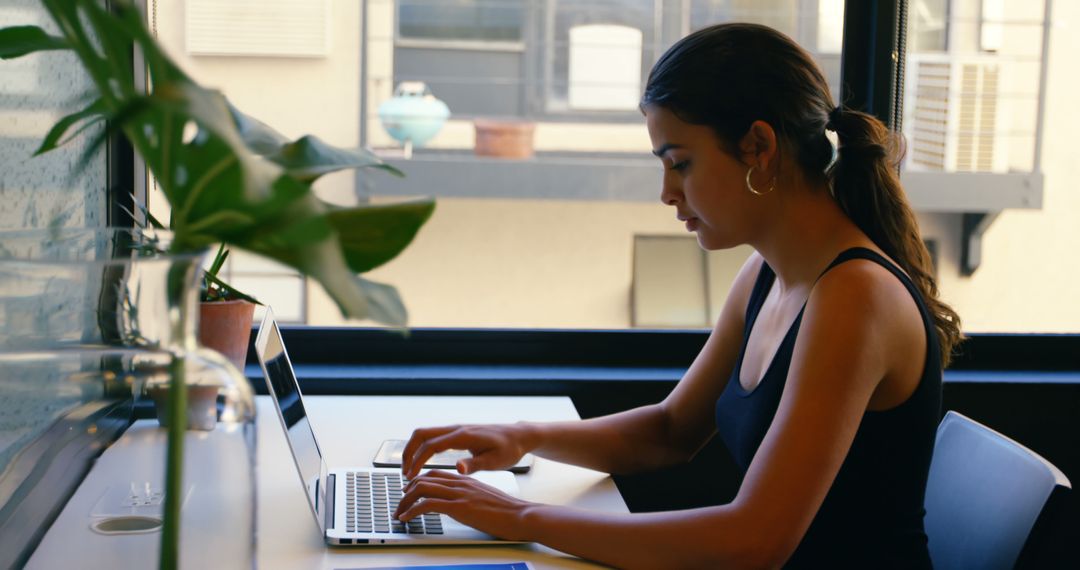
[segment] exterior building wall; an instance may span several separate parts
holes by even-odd
[[[313,133],[333,145],[357,146],[359,142],[360,58],[360,1],[331,1],[330,48],[326,57],[270,57],[190,56],[185,49],[185,3],[157,1],[157,38],[181,67],[203,85],[221,90],[238,109],[262,121],[291,138]],[[347,201],[353,198],[355,182],[350,172],[329,175],[318,182],[316,188],[327,198]]]

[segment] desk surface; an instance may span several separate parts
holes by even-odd
[[[328,547],[323,542],[287,448],[284,434],[268,397],[258,397],[258,455],[257,563],[260,568],[316,569],[365,568],[405,565],[527,561],[535,568],[591,568],[595,565],[538,545],[427,547]],[[304,399],[329,468],[369,465],[379,445],[384,439],[408,437],[414,427],[468,422],[487,423],[577,419],[577,414],[567,397],[379,397],[315,396]],[[105,452],[44,539],[27,567],[50,568],[84,566],[103,567],[95,562],[124,561],[127,567],[155,567],[159,533],[129,536],[104,536],[88,531],[88,517],[107,480],[115,479],[116,463],[133,477],[160,478],[163,470],[162,449],[149,454],[152,458],[132,468],[133,439],[161,443],[165,432],[150,425],[139,425]],[[626,507],[611,478],[604,474],[537,458],[531,472],[517,477],[523,499],[614,512],[626,512]],[[181,566],[206,570],[202,553],[183,552]]]

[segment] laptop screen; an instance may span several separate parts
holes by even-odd
[[[320,450],[308,420],[298,385],[279,330],[271,310],[268,306],[257,336],[255,345],[258,358],[263,369],[269,392],[275,400],[301,478],[307,490],[307,494],[321,528],[323,522],[319,514],[319,505],[325,497],[325,467]],[[314,485],[318,481],[318,498]]]

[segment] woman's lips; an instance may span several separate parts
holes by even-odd
[[[690,218],[685,221],[686,230],[691,232],[696,230],[699,222],[697,218]]]

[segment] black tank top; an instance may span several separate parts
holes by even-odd
[[[942,367],[936,329],[917,288],[904,273],[875,251],[856,247],[841,253],[826,270],[851,259],[867,259],[882,265],[901,280],[918,305],[926,333],[926,362],[918,387],[906,401],[890,410],[865,412],[850,449],[822,505],[786,568],[931,568],[923,522],[925,489],[940,411]],[[749,393],[740,384],[740,370],[750,332],[776,275],[764,262],[751,294],[746,313],[743,345],[736,365],[716,405],[717,430],[744,475],[776,413],[786,380],[805,305],[787,332],[758,386]]]

